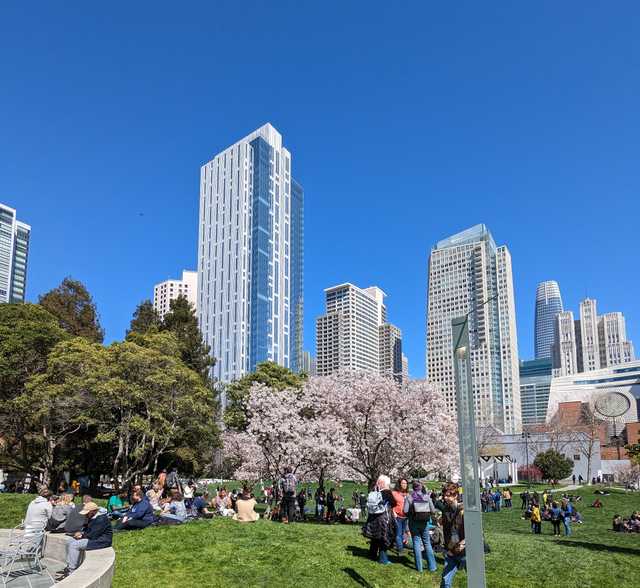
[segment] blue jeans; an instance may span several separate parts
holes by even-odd
[[[404,533],[408,530],[408,518],[398,518],[397,516],[395,520],[396,524],[396,547],[397,551],[401,551],[403,548]]]
[[[413,548],[417,571],[422,573],[423,567],[422,550],[426,551],[426,554],[429,570],[431,572],[435,571],[437,567],[434,552],[431,543],[429,533],[429,526],[425,524],[424,528],[416,527],[412,528],[411,531],[413,543]]]
[[[447,554],[445,556],[445,566],[443,570],[440,588],[451,588],[453,581],[453,579],[458,570],[464,568],[465,564],[465,560],[464,556],[451,556]]]
[[[570,516],[566,516],[563,520],[565,535],[566,536],[572,535],[571,534],[571,520]]]

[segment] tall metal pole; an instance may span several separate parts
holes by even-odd
[[[466,549],[467,588],[486,588],[485,572],[484,544],[480,495],[480,481],[477,450],[477,441],[475,425],[475,409],[473,393],[469,333],[467,316],[452,319],[453,351],[454,358],[460,465],[463,485],[465,545]]]

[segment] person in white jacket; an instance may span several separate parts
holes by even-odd
[[[44,530],[46,527],[53,511],[53,505],[51,500],[52,494],[48,488],[43,488],[35,499],[28,506],[24,522],[25,535]]]

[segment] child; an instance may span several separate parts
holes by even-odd
[[[534,502],[532,506],[531,513],[531,521],[532,533],[537,534],[541,534],[541,517],[540,508],[537,502]]]

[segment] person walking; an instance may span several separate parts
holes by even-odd
[[[284,475],[281,479],[279,484],[282,494],[282,522],[286,524],[295,520],[296,493],[297,485],[297,480],[291,467],[286,467]]]
[[[572,476],[572,482],[574,486],[576,483],[576,477],[574,473]]]
[[[563,513],[561,508],[555,500],[552,504],[550,511],[552,525],[553,527],[553,536],[560,536],[560,524],[563,517]]]
[[[455,576],[458,570],[465,567],[465,547],[464,514],[463,503],[458,501],[460,497],[457,485],[453,483],[447,483],[443,490],[443,504],[442,519],[445,553],[445,565],[443,570],[440,588],[451,588]]]
[[[362,530],[364,536],[370,539],[369,558],[383,565],[388,565],[392,563],[388,557],[387,550],[393,545],[395,538],[395,520],[391,511],[396,505],[392,492],[389,490],[390,480],[389,476],[381,475],[378,479],[373,491],[369,493],[367,504],[368,518]]]
[[[434,572],[437,568],[434,551],[431,543],[429,531],[430,521],[435,512],[435,508],[430,496],[425,490],[419,481],[414,481],[412,485],[413,492],[406,497],[404,501],[403,509],[408,521],[408,527],[411,534],[414,556],[416,564],[416,568],[418,572],[423,572],[423,563],[422,552],[426,552],[428,567],[430,572]],[[397,524],[399,519],[395,519]]]
[[[583,478],[581,474],[579,474],[578,479],[579,485],[582,485],[583,483]]]
[[[404,509],[405,503],[408,493],[408,481],[402,478],[397,481],[395,488],[392,493],[397,505],[393,509],[393,513],[395,517],[396,527],[396,537],[395,542],[396,550],[399,555],[403,555],[404,549],[404,538],[408,531],[408,520]]]

